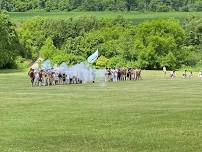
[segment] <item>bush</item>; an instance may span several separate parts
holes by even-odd
[[[97,61],[96,64],[97,69],[98,68],[102,68],[107,67],[107,66],[109,59],[108,59],[104,56],[100,56]]]
[[[126,67],[129,68],[139,68],[139,64],[138,66],[137,62],[135,62],[129,61],[131,62],[127,62]]]
[[[41,58],[42,57],[46,59],[49,59],[54,55],[57,50],[53,43],[52,39],[50,37],[48,38],[47,39],[45,43],[42,47],[40,51]]]
[[[51,58],[51,62],[54,64],[57,64],[58,65],[63,62],[67,63],[68,65],[70,62],[69,55],[64,53],[58,53],[60,54],[56,54]]]
[[[15,61],[15,65],[17,69],[25,69],[29,67],[29,65],[31,62],[27,60],[26,59],[21,57],[22,56],[18,56]]]
[[[53,55],[52,59],[51,57],[51,61],[54,65],[55,64],[59,65],[60,63],[64,62],[70,65],[72,65],[83,62],[85,59],[81,56],[76,56],[72,54],[68,54],[61,52],[60,53]]]
[[[121,57],[120,56],[117,56],[110,58],[108,64],[108,66],[112,68],[117,67],[126,67],[126,65],[127,65],[125,60]]]

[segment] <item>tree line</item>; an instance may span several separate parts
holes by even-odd
[[[74,11],[72,10],[81,11],[134,11],[151,11],[158,12],[179,11],[202,11],[202,1],[200,0],[0,0],[0,9],[10,11],[19,12],[23,12],[31,10],[36,10],[57,11]]]
[[[0,42],[0,68],[12,68],[20,65],[28,60],[34,61],[41,57],[45,59],[50,59],[53,64],[58,64],[65,62],[70,65],[86,61],[86,58],[99,48],[100,55],[99,60],[93,65],[99,68],[108,67],[118,67],[122,66],[131,67],[139,67],[145,69],[161,69],[162,66],[166,66],[170,69],[178,69],[186,66],[202,66],[202,18],[191,17],[185,20],[181,23],[177,20],[171,19],[162,19],[145,22],[136,25],[132,23],[120,16],[115,19],[98,19],[95,17],[89,17],[71,18],[68,20],[62,20],[60,19],[54,20],[46,18],[36,17],[23,22],[16,27],[15,25],[11,23],[8,16],[4,13],[0,13],[0,33],[1,37]]]

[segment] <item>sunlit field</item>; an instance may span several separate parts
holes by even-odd
[[[190,79],[182,79],[179,73],[177,79],[164,78],[162,72],[148,71],[143,71],[143,80],[139,81],[130,81],[114,83],[104,83],[101,79],[94,84],[72,85],[41,87],[31,87],[26,72],[21,72],[3,71],[0,75],[0,151],[3,152],[98,152],[201,152],[202,148],[202,89],[201,91],[202,82],[195,73],[195,77]]]
[[[157,12],[158,13],[150,12],[145,12],[147,13],[139,12],[25,12],[23,13],[19,12],[15,12],[13,13],[9,13],[9,14],[14,22],[19,23],[19,22],[31,19],[33,17],[39,16],[41,17],[45,17],[53,19],[62,19],[77,18],[83,16],[94,16],[98,18],[106,18],[111,19],[116,18],[119,16],[121,16],[131,21],[131,22],[138,23],[145,21],[157,19],[164,19],[173,18],[181,20],[183,20],[186,18],[193,16],[201,16],[201,12]]]

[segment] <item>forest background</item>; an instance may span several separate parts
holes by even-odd
[[[58,64],[65,62],[70,65],[85,61],[88,56],[98,49],[100,52],[100,57],[94,65],[98,68],[111,67],[138,67],[144,69],[161,69],[163,65],[171,69],[194,68],[198,70],[202,65],[202,17],[199,16],[202,9],[202,0],[184,0],[186,1],[177,0],[87,0],[0,0],[0,69],[11,68],[26,68],[40,57],[46,59],[50,59],[53,64]],[[136,15],[141,14],[143,16],[153,12],[153,16],[161,16],[153,19],[145,19],[141,21],[131,20],[119,14],[126,13]],[[30,19],[17,22],[10,18],[15,12],[18,12],[17,18],[27,13],[30,14]],[[185,12],[199,12],[197,15],[188,15],[180,19],[176,16]],[[63,18],[58,17],[53,19],[49,16],[56,12],[63,15]],[[106,13],[111,17],[98,17],[96,12]],[[161,17],[163,11],[165,15],[170,13],[177,14],[167,18]],[[43,17],[33,17],[36,12],[39,14],[51,14]],[[80,14],[79,17],[68,17],[68,13]],[[96,11],[93,16],[87,15],[81,15],[89,12]],[[67,17],[64,17],[64,12],[66,13]]]

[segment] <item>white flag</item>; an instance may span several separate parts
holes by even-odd
[[[96,61],[99,55],[99,51],[97,50],[95,53],[88,57],[88,60],[87,58],[88,63],[92,64],[93,63]]]

